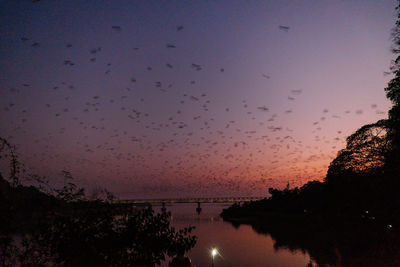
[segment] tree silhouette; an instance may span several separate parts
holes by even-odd
[[[354,174],[376,171],[385,164],[385,156],[387,153],[388,147],[387,130],[387,120],[381,120],[376,123],[365,125],[360,128],[346,139],[347,143],[346,148],[339,151],[337,156],[330,164],[326,178],[326,181],[331,182],[338,178]]]
[[[77,186],[73,181],[72,175],[67,171],[62,171],[64,185],[60,188],[51,188],[44,190],[43,186],[50,187],[46,180],[36,175],[25,174],[16,154],[15,149],[8,141],[0,137],[0,158],[4,158],[9,166],[8,179],[4,179],[0,170],[0,239],[0,266],[132,266],[152,266],[159,265],[165,260],[166,256],[173,257],[189,250],[195,246],[197,238],[192,233],[193,227],[187,227],[178,230],[171,226],[170,213],[163,213],[155,214],[151,208],[136,208],[129,205],[113,202],[114,197],[111,193],[104,189],[97,194],[100,198],[88,200],[84,189]],[[26,181],[33,181],[40,186],[25,186]],[[14,239],[17,234],[22,242],[15,246]],[[21,176],[21,172],[26,175]]]
[[[390,143],[390,150],[388,150],[387,160],[386,164],[388,168],[393,170],[398,171],[400,167],[400,14],[399,10],[400,6],[400,2],[396,8],[398,12],[397,13],[397,20],[395,26],[392,30],[392,38],[393,42],[392,51],[396,56],[396,60],[392,61],[391,70],[394,76],[388,84],[388,85],[385,89],[387,98],[391,101],[393,105],[388,114],[388,138],[391,142]]]
[[[382,166],[387,176],[396,177],[400,170],[400,19],[400,4],[396,7],[397,13],[397,19],[395,26],[392,30],[392,51],[397,58],[392,61],[390,69],[394,76],[389,82],[385,90],[387,98],[391,101],[393,105],[389,111],[387,120],[381,120],[375,123],[366,125],[357,130],[356,132],[347,138],[347,145],[345,149],[341,150],[329,166],[326,181],[332,181],[340,177],[347,177],[356,174],[375,171]]]
[[[0,137],[0,159],[4,158],[9,161],[9,172],[8,179],[13,187],[20,185],[20,180],[19,176],[21,171],[21,164],[18,159],[15,152],[15,147],[9,143],[6,139]],[[0,174],[1,176],[1,171]]]

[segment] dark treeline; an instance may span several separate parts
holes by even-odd
[[[19,162],[14,149],[5,139],[0,138],[0,158],[4,159],[10,166],[7,178],[0,171],[0,266],[154,266],[169,257],[180,256],[195,246],[196,237],[191,234],[193,227],[177,230],[170,225],[170,213],[155,214],[151,208],[133,208],[128,205],[115,204],[113,195],[106,190],[99,190],[89,199],[86,195],[84,189],[77,186],[74,182],[70,173],[63,170],[64,185],[60,188],[52,188],[44,177],[28,174],[24,170],[24,166]]]
[[[270,197],[258,201],[242,204],[235,204],[223,211],[221,215],[224,219],[236,223],[250,223],[257,231],[270,234],[276,241],[275,247],[306,250],[318,264],[339,264],[339,266],[399,266],[400,241],[397,237],[400,226],[400,200],[399,196],[400,182],[400,12],[398,18],[392,33],[393,44],[392,51],[396,57],[391,66],[392,78],[385,89],[386,95],[393,105],[389,111],[387,119],[363,126],[347,138],[346,147],[339,151],[335,159],[331,162],[324,181],[312,181],[299,188],[289,188],[289,184],[284,190],[269,188]]]
[[[398,198],[398,191],[400,187],[400,173],[399,169],[400,163],[398,154],[399,140],[393,136],[399,131],[395,128],[391,128],[393,124],[391,118],[363,126],[347,138],[347,146],[338,153],[337,157],[331,162],[324,182],[312,181],[299,188],[291,188],[287,187],[283,190],[269,188],[270,197],[257,202],[246,203],[242,206],[235,205],[221,214],[225,218],[236,216],[251,216],[261,214],[265,212],[288,212],[300,214],[305,214],[353,217],[368,216],[392,221],[400,218],[400,198]]]

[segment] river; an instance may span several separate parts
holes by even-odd
[[[231,204],[223,204],[205,203],[201,204],[201,213],[197,214],[196,210],[197,204],[183,204],[174,204],[165,206],[172,214],[171,220],[173,227],[180,228],[191,225],[196,227],[194,233],[198,238],[196,246],[186,254],[191,258],[193,266],[200,267],[211,266],[211,248],[217,248],[219,253],[214,259],[214,267],[235,267],[272,266],[277,267],[306,266],[310,261],[310,256],[306,253],[300,250],[292,251],[280,248],[276,250],[274,247],[275,241],[268,235],[258,233],[252,229],[250,225],[242,225],[235,227],[230,223],[222,220],[219,215],[223,209],[229,207]],[[161,212],[161,206],[154,206],[154,211]],[[168,266],[168,262],[164,262],[162,266]]]

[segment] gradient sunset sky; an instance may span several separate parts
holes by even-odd
[[[70,171],[78,183],[90,191],[97,187],[106,187],[121,198],[240,196],[265,196],[269,187],[300,186],[310,180],[323,180],[330,162],[345,145],[345,138],[361,126],[387,117],[390,104],[383,91],[392,76],[386,74],[392,60],[390,30],[394,26],[396,0],[302,1],[165,1],[45,0],[34,2],[27,0],[2,0],[0,4],[0,135],[16,146],[21,160],[31,173],[47,176],[54,183],[60,183],[62,170]]]

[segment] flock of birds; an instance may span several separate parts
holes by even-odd
[[[198,85],[199,73],[207,71],[213,75],[225,75],[230,70],[225,66],[215,69],[207,69],[206,64],[192,62],[188,68],[192,75],[185,86],[178,86],[173,82],[158,77],[157,69],[164,68],[172,73],[176,68],[174,62],[167,62],[157,66],[142,66],[150,80],[145,82],[141,76],[126,77],[125,88],[91,94],[79,84],[79,80],[74,82],[52,82],[52,86],[44,89],[45,93],[34,93],[42,90],[33,83],[16,84],[3,92],[0,101],[3,134],[12,143],[17,145],[22,161],[26,163],[29,172],[51,176],[56,172],[65,169],[82,178],[88,183],[107,184],[122,197],[151,194],[155,195],[169,193],[207,196],[211,194],[228,195],[264,195],[269,187],[287,185],[297,186],[313,179],[320,179],[325,175],[329,162],[344,145],[346,136],[340,128],[333,137],[323,135],[323,126],[328,121],[352,114],[363,115],[363,109],[347,110],[337,115],[325,109],[310,119],[309,129],[312,143],[303,141],[282,119],[296,111],[290,108],[283,111],[272,110],[268,105],[257,105],[246,99],[235,105],[222,101],[215,101],[214,92],[190,88]],[[104,51],[101,45],[87,51],[87,62],[100,65],[104,76],[111,77],[118,71],[118,66],[98,59]],[[288,91],[287,98],[288,106],[304,96],[304,89],[293,89]],[[41,49],[41,41],[22,35],[19,41],[33,49]],[[82,63],[66,57],[60,64],[79,73]],[[178,50],[180,45],[173,43],[165,43],[165,50]],[[260,70],[259,77],[267,82],[274,78]],[[113,25],[109,28],[117,35],[123,31],[122,26]],[[289,34],[290,27],[281,25],[277,28],[285,34]],[[386,114],[373,103],[370,108],[378,114]],[[187,30],[183,25],[176,25],[177,34]],[[140,53],[143,47],[132,47],[132,53]],[[74,49],[74,43],[66,43],[64,49]],[[31,96],[35,103],[28,103],[26,96]],[[165,106],[157,106],[164,102]]]

